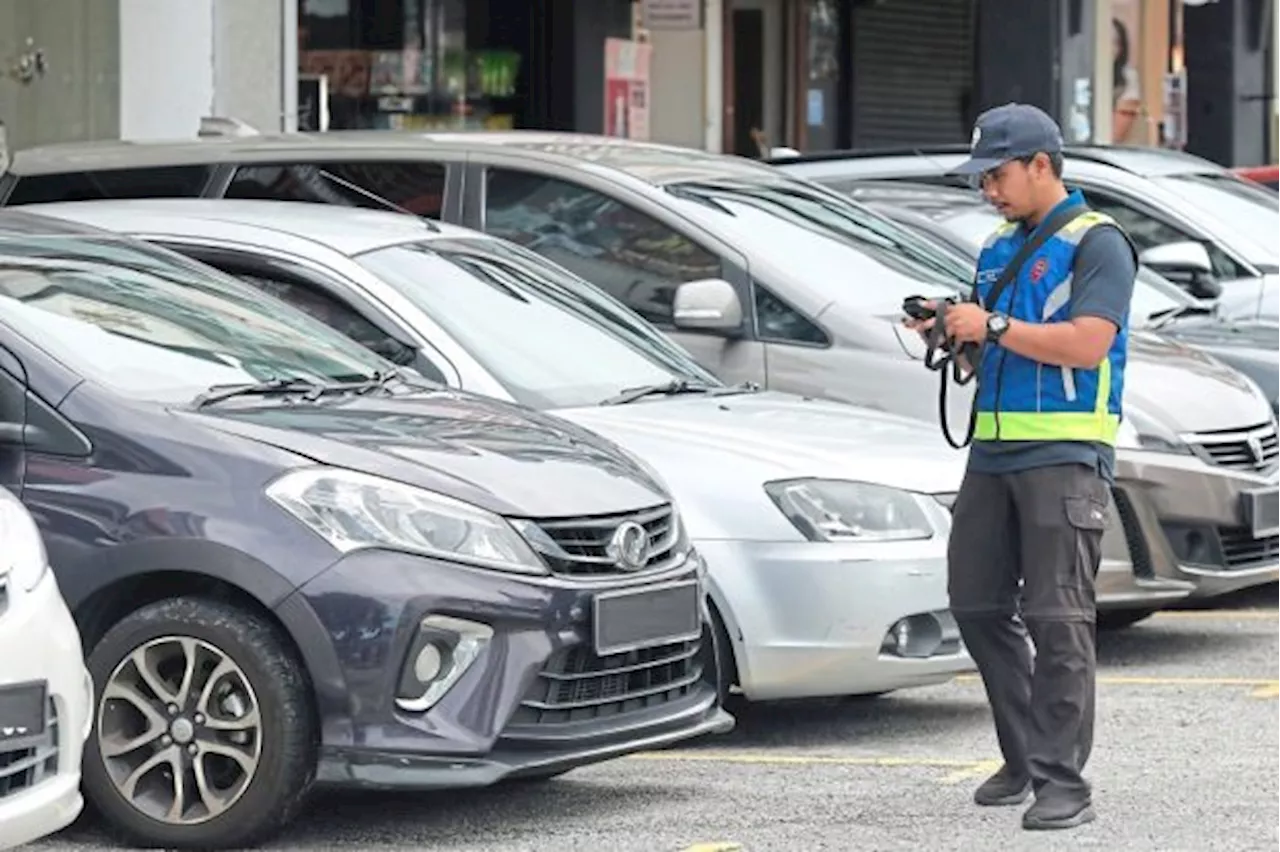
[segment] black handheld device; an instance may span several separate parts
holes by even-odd
[[[935,317],[935,311],[924,306],[925,297],[917,295],[906,297],[902,304],[902,309],[905,314],[916,320],[927,320]]]

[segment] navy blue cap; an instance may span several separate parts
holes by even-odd
[[[1029,157],[1039,152],[1058,153],[1063,149],[1062,133],[1056,122],[1043,110],[1028,104],[1010,103],[984,111],[978,118],[972,134],[970,159],[951,170],[950,174],[965,175],[978,175],[1014,159]]]

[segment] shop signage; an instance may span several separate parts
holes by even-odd
[[[624,39],[608,38],[605,42],[604,135],[640,140],[649,140],[649,86],[652,48],[649,44]]]
[[[643,27],[649,30],[696,30],[701,28],[703,0],[641,0]]]

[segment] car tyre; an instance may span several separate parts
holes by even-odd
[[[1102,630],[1114,630],[1127,628],[1148,618],[1158,610],[1152,609],[1124,609],[1120,610],[1102,610],[1097,612],[1097,627]]]
[[[717,672],[717,687],[721,706],[730,713],[739,712],[745,709],[748,702],[745,694],[730,691],[735,686],[740,686],[738,673],[732,643],[726,626],[714,604],[710,609],[711,622],[715,641],[715,661]]]
[[[86,743],[83,773],[85,796],[121,838],[134,845],[205,849],[253,846],[283,827],[298,813],[315,779],[317,742],[312,693],[301,664],[277,628],[262,617],[234,605],[201,598],[181,597],[146,605],[115,624],[94,647],[87,661],[97,694],[93,732]]]

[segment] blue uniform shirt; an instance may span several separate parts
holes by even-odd
[[[1136,270],[1136,262],[1126,237],[1114,227],[1101,226],[1090,229],[1075,251],[1069,308],[1069,317],[1097,316],[1122,326],[1132,297]],[[1095,468],[1109,484],[1114,481],[1114,448],[1102,443],[1071,441],[1019,441],[973,440],[967,466],[975,473],[1000,474],[1053,465],[1080,463]]]

